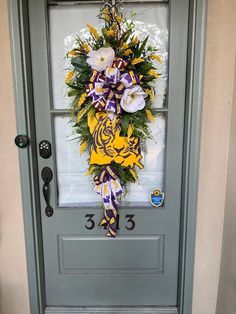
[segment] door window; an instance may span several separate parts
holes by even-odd
[[[100,4],[80,4],[76,6],[49,6],[49,25],[51,77],[52,95],[51,108],[53,108],[54,118],[54,132],[56,156],[57,178],[57,200],[59,207],[66,207],[97,206],[101,199],[92,191],[93,183],[90,176],[86,176],[88,155],[84,154],[80,157],[77,134],[73,134],[72,126],[66,110],[71,99],[66,96],[66,89],[64,81],[66,65],[65,52],[72,49],[73,39],[79,31],[84,30],[89,17],[89,23],[96,25],[98,22],[97,15],[101,6]],[[148,140],[143,150],[143,159],[144,169],[138,172],[139,180],[139,184],[129,184],[127,193],[122,203],[125,206],[151,206],[149,202],[149,195],[156,188],[165,191],[165,171],[167,108],[167,77],[168,55],[168,4],[155,3],[139,3],[138,5],[126,3],[122,12],[126,17],[131,19],[134,15],[137,22],[137,35],[143,39],[150,34],[149,42],[159,48],[158,52],[162,59],[160,66],[160,70],[162,77],[157,81],[155,103],[154,107],[159,109],[159,113],[154,123],[149,124],[154,138]]]

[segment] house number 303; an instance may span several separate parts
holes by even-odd
[[[126,222],[125,228],[130,231],[135,229],[135,222],[134,218],[136,216],[133,214],[128,214],[125,216]],[[87,220],[85,226],[86,229],[88,230],[92,230],[94,229],[96,224],[94,218],[95,214],[86,214],[85,217]],[[120,216],[118,213],[117,217],[116,230],[120,230]],[[104,228],[105,229],[107,229],[106,225]]]

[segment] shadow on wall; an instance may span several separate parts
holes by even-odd
[[[224,219],[224,227],[222,245],[222,252],[220,276],[218,296],[217,309],[216,314],[231,314],[236,313],[236,266],[236,240],[235,242],[236,234],[236,192],[235,194],[236,186],[236,113],[236,56],[235,58],[235,65],[234,88],[234,96],[233,101],[231,122],[230,141],[229,153],[227,182],[226,195],[225,214]]]

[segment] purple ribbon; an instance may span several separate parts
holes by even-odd
[[[113,63],[112,67],[108,67],[105,71],[105,74],[101,73],[94,69],[90,78],[90,82],[86,86],[86,91],[88,96],[92,97],[92,103],[96,110],[100,111],[103,110],[113,112],[118,115],[121,111],[120,100],[126,88],[136,85],[140,84],[140,80],[139,76],[132,71],[126,72],[122,74],[121,73],[125,68],[127,66],[127,62],[120,58],[116,58]]]
[[[123,192],[118,176],[115,173],[111,166],[105,166],[100,172],[94,179],[95,185],[94,189],[96,193],[102,196],[104,208],[104,213],[103,217],[98,225],[105,227],[103,228],[108,228],[108,233],[107,235],[111,237],[115,237],[117,232],[117,212],[118,198]]]

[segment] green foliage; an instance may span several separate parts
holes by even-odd
[[[109,6],[105,6],[101,11],[98,17],[105,22],[100,34],[90,27],[90,37],[86,40],[79,38],[77,40],[78,47],[73,50],[73,54],[68,53],[67,55],[74,73],[73,77],[70,81],[66,83],[68,87],[67,95],[73,98],[69,109],[71,121],[75,131],[79,136],[80,143],[86,142],[86,147],[89,151],[93,143],[93,137],[90,132],[88,125],[88,112],[95,109],[92,107],[91,98],[87,97],[84,103],[80,104],[80,98],[85,92],[85,86],[90,80],[92,72],[86,61],[89,46],[91,50],[97,50],[102,47],[113,47],[116,57],[120,57],[125,60],[128,64],[125,70],[127,72],[131,70],[142,78],[140,84],[144,90],[152,91],[151,83],[156,78],[148,73],[151,70],[156,70],[152,60],[151,56],[156,49],[148,45],[148,36],[142,41],[136,38],[135,33],[135,24],[133,21],[135,14],[132,15],[132,20],[121,19],[121,14],[117,11],[112,11]],[[121,136],[126,137],[130,124],[132,127],[134,136],[139,138],[141,147],[144,152],[145,148],[145,140],[152,137],[149,127],[150,114],[155,116],[157,112],[152,106],[149,93],[145,100],[146,104],[144,109],[131,113],[122,111],[120,118],[120,122]],[[135,180],[131,173],[129,168],[113,162],[112,167],[120,179],[122,186],[126,187],[128,183],[133,183]],[[89,168],[92,175],[96,177],[105,165],[91,165]],[[133,58],[141,58],[142,62],[136,64],[132,64]],[[147,114],[147,108],[149,111],[149,117]],[[131,49],[131,52],[126,52]]]
[[[111,165],[114,171],[119,178],[122,186],[125,187],[127,186],[127,183],[134,183],[135,181],[131,173],[130,174],[130,169],[114,162]],[[104,165],[92,165],[93,169],[93,173],[94,177],[100,173],[104,167]]]
[[[72,89],[68,92],[67,96],[68,94],[68,97],[72,97],[77,95],[77,91],[73,89]]]
[[[77,57],[71,59],[71,63],[76,70],[80,71],[89,70],[89,67],[87,63],[86,64],[87,57],[83,55],[81,55]]]
[[[135,57],[140,57],[143,52],[148,40],[149,36],[147,36],[141,44],[140,47],[139,46],[137,50],[134,54]]]

